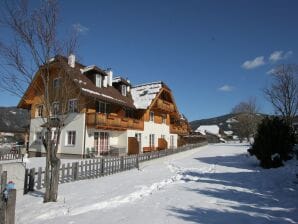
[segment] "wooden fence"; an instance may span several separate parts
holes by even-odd
[[[0,161],[3,160],[11,160],[22,159],[21,148],[19,147],[17,147],[13,149],[7,147],[3,148],[0,147]]]
[[[139,163],[142,162],[170,155],[188,150],[208,144],[205,142],[202,143],[194,144],[181,147],[173,149],[167,149],[159,151],[155,151],[136,155],[132,155],[116,157],[104,157],[76,162],[64,164],[61,165],[59,175],[59,183],[65,183],[80,180],[88,179],[97,178],[109,175],[128,170],[135,168],[139,168]],[[36,189],[40,189],[44,188],[44,178],[45,172],[44,168],[40,167],[38,168],[26,169],[25,174],[24,190],[24,194],[25,194]]]

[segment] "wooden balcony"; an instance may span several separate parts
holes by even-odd
[[[181,125],[182,126],[174,125],[171,124],[170,127],[170,133],[173,134],[183,135],[187,135],[189,134],[187,126]]]
[[[155,109],[161,110],[163,112],[170,113],[175,111],[175,109],[174,104],[167,101],[161,99],[157,99],[157,102],[155,107],[157,108]]]
[[[142,130],[144,129],[144,122],[140,120],[130,118],[120,117],[116,114],[110,114],[108,115],[100,113],[87,113],[86,116],[87,127],[93,127],[97,129],[114,130],[125,130],[129,129]]]

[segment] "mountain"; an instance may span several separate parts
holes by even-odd
[[[195,131],[199,126],[204,125],[217,125],[223,129],[224,130],[229,130],[229,121],[236,115],[232,114],[226,114],[221,116],[205,119],[197,120],[190,122],[191,129]]]
[[[0,132],[24,132],[29,126],[29,118],[28,111],[23,109],[21,109],[14,107],[0,107]]]

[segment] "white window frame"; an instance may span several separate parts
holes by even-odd
[[[128,95],[127,94],[127,89],[126,85],[121,85],[121,94],[124,96]]]
[[[76,142],[76,131],[72,130],[68,131],[67,130],[66,139],[66,146],[75,146]]]
[[[75,99],[69,99],[68,102],[68,112],[73,113],[77,113],[78,111],[78,101],[75,97]]]
[[[150,111],[149,118],[149,120],[154,122],[154,112],[152,111]]]
[[[101,88],[102,86],[102,81],[103,83],[102,79],[103,81],[102,75],[98,74],[96,74],[95,77],[95,83],[96,87],[97,87]]]

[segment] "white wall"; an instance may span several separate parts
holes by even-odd
[[[79,155],[83,153],[84,136],[85,124],[85,114],[83,113],[70,113],[65,122],[66,125],[63,128],[61,132],[60,139],[60,143],[58,147],[58,153],[71,154],[79,154]],[[37,141],[36,136],[36,132],[40,132],[44,130],[44,129],[40,126],[46,122],[41,118],[33,118],[35,119],[31,119],[30,127],[29,146],[29,150],[33,152],[40,152],[45,153],[44,147],[43,147],[42,143]],[[66,141],[67,135],[67,131],[76,131],[76,136],[75,145],[73,146],[67,146]]]
[[[149,136],[150,134],[154,134],[155,135],[155,139],[154,143],[156,148],[158,145],[158,138],[161,138],[161,135],[164,135],[169,147],[170,145],[170,136],[172,135],[174,138],[174,147],[177,147],[178,134],[170,134],[170,129],[168,125],[164,124],[159,124],[152,122],[154,121],[150,121],[148,122],[144,122],[144,131],[132,130],[128,130],[127,133],[127,137],[135,137],[136,132],[137,133],[141,133],[142,138],[141,139],[141,148],[143,151],[143,147],[149,147]]]

